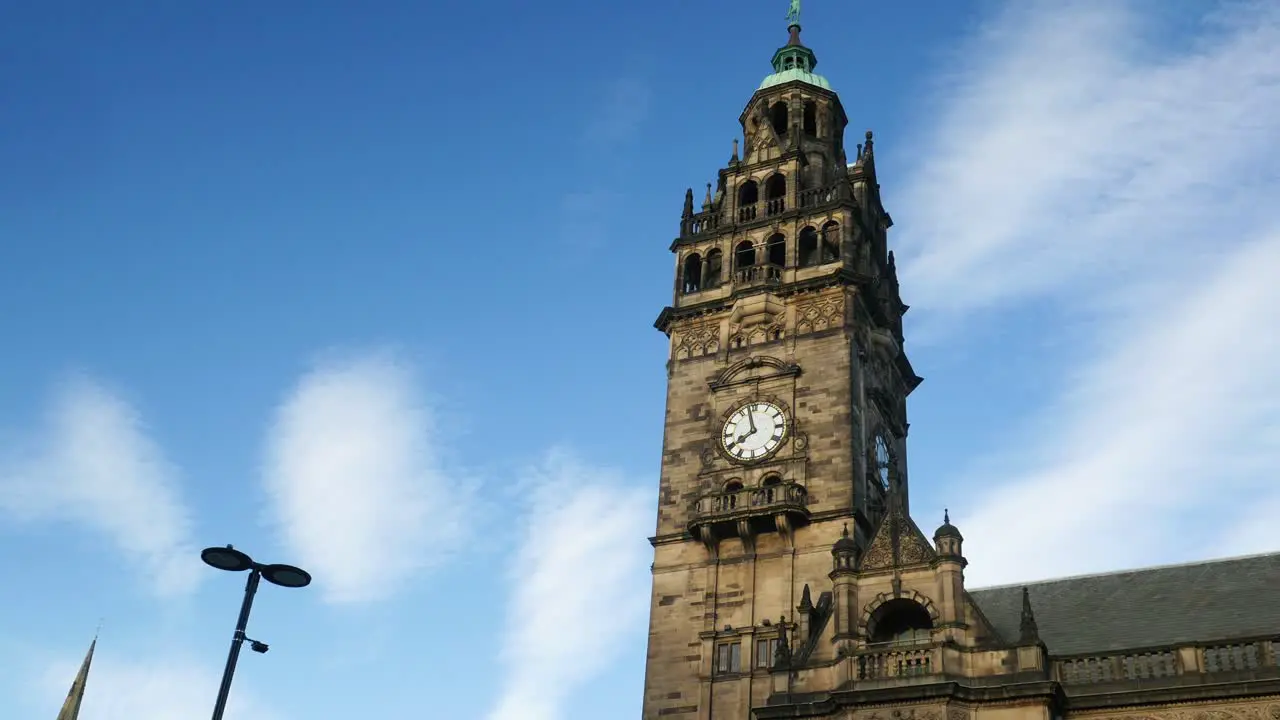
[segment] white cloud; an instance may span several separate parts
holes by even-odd
[[[1160,51],[1143,38],[1158,23],[1135,12],[1133,3],[1099,1],[1074,3],[1018,2],[960,50],[963,60],[945,80],[936,132],[920,146],[920,168],[898,201],[904,208],[899,243],[903,281],[914,303],[936,316],[982,309],[1027,296],[1076,293],[1081,280],[1133,282],[1130,269],[1184,269],[1274,212],[1261,198],[1273,197],[1280,150],[1280,62],[1272,49],[1280,42],[1280,11],[1264,5],[1207,23],[1198,43],[1182,52]]]
[[[447,473],[441,465],[441,428],[420,391],[413,369],[389,351],[324,361],[304,376],[279,408],[269,434],[265,479],[274,517],[297,563],[311,571],[329,601],[339,603],[370,602],[386,597],[417,572],[444,558],[460,538],[471,492],[468,483]]]
[[[199,563],[189,537],[190,519],[180,496],[177,469],[167,461],[134,408],[106,387],[80,375],[63,383],[50,407],[44,432],[19,438],[5,453],[6,459],[0,465],[0,509],[18,520],[34,522],[76,522],[106,536],[129,561],[140,565],[161,597],[191,591],[199,580]]]
[[[963,50],[969,60],[948,81],[936,132],[903,196],[903,287],[929,330],[1016,301],[1039,300],[1045,312],[1088,318],[1087,331],[1058,402],[1043,412],[1030,447],[986,464],[1002,467],[1004,481],[973,481],[987,499],[976,511],[955,513],[969,541],[970,581],[984,584],[1215,555],[1280,549],[1265,512],[1240,526],[1241,505],[1280,508],[1280,372],[1280,285],[1275,280],[1280,257],[1280,59],[1280,12],[1272,5],[1236,5],[1202,25],[1196,42],[1180,49],[1160,48],[1147,37],[1160,24],[1128,3],[1052,3],[1012,4]],[[1009,543],[1007,537],[1036,538],[1035,542]],[[988,352],[1017,351],[1008,344]]]
[[[614,472],[584,465],[561,452],[553,452],[528,480],[525,491],[530,496],[525,529],[510,563],[511,586],[503,660],[510,671],[488,720],[553,720],[561,716],[563,704],[585,681],[608,665],[622,639],[642,622],[648,607],[649,547],[644,538],[652,531],[654,511],[650,489],[628,485]]]
[[[167,657],[141,662],[130,662],[108,651],[100,643],[92,664],[80,716],[97,720],[169,720],[204,717],[211,714],[222,672],[184,656]],[[46,716],[52,717],[61,705],[79,669],[82,657],[67,657],[53,663],[39,675],[32,687],[39,688],[40,701],[47,707]],[[239,720],[279,720],[281,716],[265,707],[243,680],[238,680],[229,696],[225,716]]]

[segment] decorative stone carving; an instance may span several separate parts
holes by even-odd
[[[942,720],[943,712],[941,708],[933,707],[905,707],[901,708],[885,709],[881,708],[853,713],[850,717],[859,720]]]
[[[891,541],[886,533],[878,533],[863,556],[860,565],[861,569],[877,569],[893,567],[893,555]]]
[[[931,545],[919,529],[903,510],[896,494],[891,494],[888,512],[880,524],[859,566],[860,571],[875,570],[929,562],[934,559],[935,553]]]
[[[673,344],[673,356],[679,360],[713,354],[719,351],[719,322],[713,322],[689,326],[676,332]]]
[[[832,327],[839,327],[843,325],[844,313],[844,299],[842,295],[835,295],[803,303],[797,306],[796,334],[800,335],[825,330]]]
[[[700,454],[700,458],[703,469],[709,469],[714,466],[717,455],[713,442],[707,444]]]
[[[1079,716],[1086,717],[1090,720],[1280,720],[1280,703],[1273,701],[1265,703],[1246,703],[1215,705],[1204,704],[1157,710],[1149,710],[1127,713]]]
[[[934,551],[923,537],[912,534],[908,534],[901,542],[899,553],[899,562],[904,565],[929,562],[934,558]]]
[[[952,705],[949,705],[946,710],[946,720],[969,720],[971,715],[970,710],[964,707]]]

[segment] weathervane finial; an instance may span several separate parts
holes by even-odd
[[[800,0],[790,0],[790,6],[787,14],[788,28],[795,27],[800,27],[800,19],[801,13],[800,4]]]

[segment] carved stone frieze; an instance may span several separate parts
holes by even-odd
[[[893,552],[891,540],[887,534],[878,534],[862,557],[860,568],[865,569],[878,569],[892,567],[893,563]]]
[[[736,349],[744,347],[758,345],[775,340],[783,339],[784,329],[781,322],[766,326],[756,326],[748,328],[732,328],[733,332],[730,341],[730,348]]]
[[[1280,720],[1280,703],[1273,699],[1267,702],[1255,703],[1241,703],[1214,705],[1192,705],[1156,710],[1145,710],[1122,713],[1090,714],[1073,714],[1071,718],[1088,718],[1088,720]]]
[[[841,294],[806,302],[797,306],[796,314],[796,334],[801,335],[816,332],[843,325],[844,313],[844,298]]]
[[[918,707],[877,708],[854,712],[849,717],[855,720],[943,720],[945,708],[932,706]]]
[[[685,359],[713,354],[719,351],[719,322],[712,322],[693,325],[674,332],[675,338],[673,342],[673,354],[676,359]]]

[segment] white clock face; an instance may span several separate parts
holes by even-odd
[[[769,402],[757,401],[740,407],[725,422],[722,433],[722,445],[728,454],[737,459],[747,461],[761,459],[769,455],[779,447],[785,437],[787,429],[786,417],[781,408]]]

